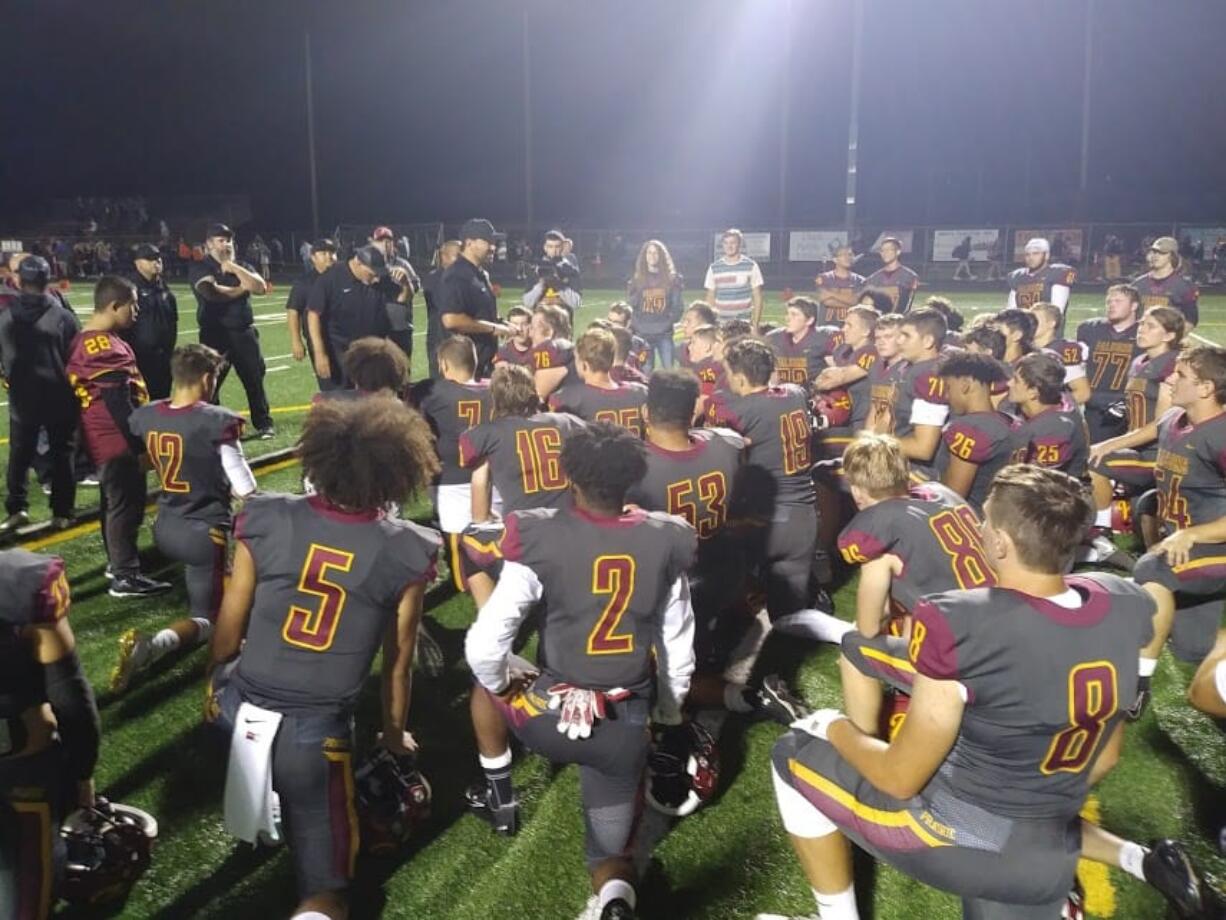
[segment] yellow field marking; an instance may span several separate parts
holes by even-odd
[[[36,551],[63,543],[81,536],[97,532],[100,528],[100,522],[94,521],[80,524],[34,540],[16,544],[27,551]],[[272,473],[278,472],[298,464],[300,460],[296,456],[266,466],[253,472],[257,479]],[[145,510],[146,514],[156,509],[156,502],[146,504]]]
[[[1086,898],[1085,907],[1087,913],[1103,918],[1110,918],[1116,915],[1117,903],[1115,889],[1110,879],[1108,867],[1100,863],[1082,859],[1078,861],[1077,874],[1083,886]],[[1095,795],[1089,795],[1081,813],[1082,817],[1096,824],[1101,821],[1101,810],[1099,801]]]

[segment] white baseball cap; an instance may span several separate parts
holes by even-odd
[[[1023,249],[1027,252],[1036,251],[1041,252],[1046,254],[1050,252],[1050,245],[1047,239],[1035,237],[1029,240]]]

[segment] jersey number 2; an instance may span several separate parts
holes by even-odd
[[[588,655],[628,654],[634,651],[634,638],[632,633],[618,633],[617,629],[628,607],[634,589],[635,575],[635,560],[629,555],[598,556],[593,565],[592,580],[592,595],[608,595],[609,599],[588,638],[587,647]]]
[[[283,626],[282,635],[285,641],[291,645],[311,651],[322,652],[330,648],[334,640],[346,599],[346,589],[327,578],[329,568],[346,573],[350,571],[355,557],[353,553],[327,546],[312,544],[302,568],[298,588],[299,592],[317,597],[319,601],[313,610],[297,605],[291,606]]]

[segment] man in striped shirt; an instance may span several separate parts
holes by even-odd
[[[715,307],[721,321],[737,318],[749,318],[756,328],[760,322],[763,308],[763,277],[757,263],[743,253],[743,233],[735,228],[724,231],[721,241],[723,255],[709,266],[704,283],[707,302]]]

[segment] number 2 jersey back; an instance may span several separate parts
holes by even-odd
[[[203,521],[213,525],[228,525],[230,521],[230,485],[223,468],[219,448],[224,444],[238,445],[245,420],[230,409],[202,402],[180,407],[171,406],[168,400],[161,400],[136,409],[129,418],[129,427],[144,443],[161,481],[161,493],[158,501],[159,509],[187,519]]]
[[[550,673],[572,684],[595,689],[623,688],[644,693],[652,686],[655,664],[653,649],[673,583],[693,565],[697,542],[695,531],[681,519],[660,513],[635,512],[615,518],[597,518],[576,508],[564,509],[537,509],[509,515],[500,547],[504,560],[524,565],[534,573],[543,587],[545,613],[541,621],[541,663]]]
[[[917,672],[934,679],[957,681],[965,690],[966,707],[956,742],[923,795],[928,800],[946,791],[996,814],[1021,818],[1074,818],[1085,802],[1091,767],[1136,694],[1138,650],[1151,639],[1154,604],[1145,591],[1127,579],[1098,573],[1065,577],[1065,584],[1076,593],[1073,607],[999,587],[927,596],[914,607],[909,656]]]
[[[254,703],[282,711],[297,709],[351,710],[404,592],[411,585],[432,580],[440,538],[436,531],[377,513],[346,513],[327,504],[321,496],[306,497],[270,494],[250,497],[235,523],[235,535],[251,553],[257,581],[246,641],[234,679]]]

